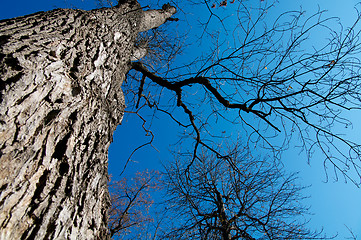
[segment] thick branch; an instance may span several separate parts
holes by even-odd
[[[181,87],[188,86],[194,84],[199,84],[204,86],[207,90],[211,92],[221,104],[227,108],[231,108],[240,109],[247,112],[251,112],[251,109],[247,108],[245,104],[235,103],[231,103],[222,96],[215,87],[212,86],[209,80],[205,77],[200,77],[190,78],[177,82],[170,82],[156,75],[148,70],[142,63],[138,62],[132,63],[132,68],[140,72],[159,85],[168,89],[177,92],[175,93],[181,92]]]
[[[156,75],[148,70],[142,63],[138,62],[132,62],[132,68],[140,72],[154,82],[161,86],[173,91],[177,94],[178,100],[177,105],[181,107],[181,97],[182,87],[187,86],[194,84],[199,84],[205,87],[223,106],[227,108],[238,109],[244,111],[248,113],[251,112],[265,121],[271,126],[280,132],[278,128],[266,119],[266,115],[262,112],[247,107],[245,103],[231,103],[221,95],[217,89],[213,87],[209,80],[205,77],[201,77],[189,78],[181,81],[175,82],[170,82]]]

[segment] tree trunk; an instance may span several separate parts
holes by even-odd
[[[89,11],[61,9],[0,21],[0,158],[0,239],[108,239],[107,212],[109,204],[107,184],[107,155],[113,132],[122,119],[125,104],[121,86],[129,67],[135,40],[145,14],[136,2],[123,4],[113,8],[106,8]]]

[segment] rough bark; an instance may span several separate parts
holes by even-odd
[[[0,22],[0,161],[0,239],[108,239],[106,211],[109,205],[109,199],[107,187],[107,155],[113,132],[122,119],[125,105],[121,85],[129,68],[135,40],[140,26],[144,26],[144,14],[139,5],[135,2],[121,4],[113,8],[106,8],[88,11],[61,9],[29,15]]]

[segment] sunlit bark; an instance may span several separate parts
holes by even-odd
[[[88,11],[61,9],[0,21],[0,70],[1,76],[0,89],[1,93],[0,106],[0,239],[108,239],[107,210],[109,206],[109,194],[107,188],[107,155],[113,132],[122,119],[125,104],[121,86],[129,69],[137,33],[146,30],[142,10],[137,2],[120,4],[116,7]]]

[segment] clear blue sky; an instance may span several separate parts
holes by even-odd
[[[332,234],[338,232],[340,236],[335,239],[344,239],[348,234],[345,224],[349,227],[358,235],[358,239],[361,239],[361,190],[350,184],[345,184],[343,181],[323,183],[325,176],[322,163],[317,160],[316,155],[309,166],[295,150],[289,150],[283,157],[286,168],[292,171],[300,171],[300,176],[304,185],[312,185],[308,192],[311,197],[308,201],[308,204],[312,205],[311,211],[315,213],[310,223],[311,227],[319,228],[324,225],[325,232]],[[136,153],[132,159],[135,161],[131,163],[128,172],[144,169],[152,169],[160,167],[160,161],[164,162],[171,158],[171,155],[167,152],[177,140],[177,126],[167,118],[161,118],[159,119],[154,119],[152,128],[156,137],[153,144],[159,151],[159,152],[150,147],[145,148]],[[114,142],[110,147],[109,171],[115,178],[122,169],[122,164],[127,158],[133,149],[147,140],[145,133],[141,128],[141,120],[134,115],[125,116],[123,124],[119,126],[114,136]],[[85,9],[89,9],[97,7],[95,1],[89,0],[82,1],[80,0],[45,0],[29,1],[19,0],[14,2],[10,1],[2,0],[0,14],[1,19],[14,17],[32,13],[38,11],[44,11],[59,7],[75,7]],[[281,13],[287,10],[298,9],[302,4],[302,8],[309,12],[316,11],[318,6],[322,9],[327,9],[330,16],[338,16],[346,25],[350,25],[355,16],[355,12],[353,8],[357,1],[347,0],[342,1],[338,0],[321,0],[317,1],[305,0],[280,0],[276,10],[273,14]],[[359,120],[360,114],[352,114],[348,117],[355,119],[352,138],[361,143],[361,125]]]

